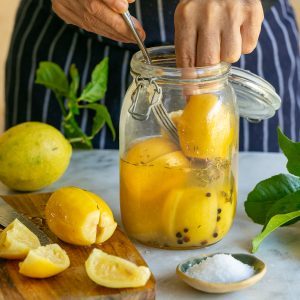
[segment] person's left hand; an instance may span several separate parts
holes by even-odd
[[[251,52],[255,49],[261,29],[262,22],[264,17],[262,5],[260,0],[181,0],[177,6],[174,18],[175,26],[175,43],[177,67],[197,67],[217,64],[221,61],[233,63],[239,60],[241,54],[247,54]]]

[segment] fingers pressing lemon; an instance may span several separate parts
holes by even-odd
[[[142,266],[138,266],[131,262],[116,256],[110,255],[98,249],[94,249],[87,260],[85,264],[85,268],[88,275],[91,280],[98,284],[106,287],[115,288],[124,288],[137,287],[144,286],[147,282],[150,277],[151,273],[148,267]]]
[[[108,205],[101,198],[90,192],[74,187],[66,187],[58,190],[52,194],[46,206],[45,213],[47,223],[49,228],[57,237],[66,242],[77,245],[90,245],[96,243],[102,243],[111,237],[117,226],[117,224],[114,220],[112,212]]]
[[[0,234],[0,257],[8,259],[21,259],[25,258],[29,251],[32,249],[39,248],[40,244],[39,240],[35,234],[33,233],[24,225],[16,218],[11,224],[7,226],[5,230]]]
[[[19,264],[19,272],[24,275],[29,277],[36,278],[47,278],[59,274],[70,266],[70,261],[68,256],[66,252],[57,244],[50,244],[52,245],[42,246],[34,250],[30,250],[27,256],[24,261]]]

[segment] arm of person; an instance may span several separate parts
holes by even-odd
[[[241,55],[251,53],[256,47],[260,32],[264,16],[262,4],[260,0],[180,0],[176,9],[174,18],[175,28],[175,44],[177,64],[180,67],[187,67],[204,66],[216,64],[222,61],[232,63],[238,61]]]
[[[134,0],[56,0],[52,0],[52,8],[55,13],[68,24],[72,24],[84,29],[114,40],[126,43],[135,43],[135,40],[131,32],[120,14],[124,12],[128,9],[128,3],[134,2]],[[145,39],[145,33],[140,23],[137,19],[133,18],[136,28],[142,39]]]

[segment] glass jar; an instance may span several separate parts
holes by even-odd
[[[187,69],[176,68],[174,49],[173,45],[148,49],[152,60],[152,65],[145,64],[141,52],[134,54],[131,63],[131,72],[134,79],[126,94],[122,109],[120,123],[120,200],[122,220],[128,234],[134,239],[151,246],[173,249],[202,247],[216,243],[224,237],[231,227],[235,214],[237,199],[237,171],[239,118],[238,105],[242,116],[255,121],[273,116],[280,104],[280,100],[270,85],[262,79],[248,72],[237,69],[233,73],[229,64],[223,63],[210,67]],[[236,93],[241,98],[237,106]]]

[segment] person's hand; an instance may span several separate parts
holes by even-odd
[[[262,5],[260,0],[181,0],[176,9],[174,18],[175,26],[175,40],[176,58],[178,67],[195,67],[213,65],[222,61],[232,63],[238,61],[241,55],[251,53],[256,47],[261,28],[261,25],[264,17]]]
[[[52,0],[52,8],[55,13],[68,24],[72,24],[84,29],[84,30],[95,33],[114,40],[126,43],[135,43],[135,40],[130,30],[120,14],[124,12],[128,9],[128,3],[134,2],[134,0]],[[132,18],[139,33],[142,39],[145,39],[145,33],[140,23],[134,18]]]

